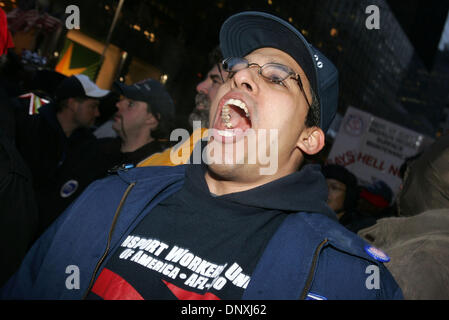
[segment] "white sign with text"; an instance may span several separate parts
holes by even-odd
[[[413,156],[420,152],[434,140],[424,135],[385,120],[368,113],[349,106],[341,123],[339,131],[328,157],[327,162],[344,166],[354,174],[356,175],[361,185],[370,184],[377,180],[382,180],[390,186],[396,196],[402,182],[399,176],[399,171],[400,167],[406,158]]]

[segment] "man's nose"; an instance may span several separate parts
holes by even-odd
[[[117,109],[117,111],[121,111],[121,109],[127,105],[126,101],[124,100],[119,100],[115,105]]]
[[[258,90],[258,84],[256,78],[257,77],[259,76],[256,71],[251,68],[246,68],[236,72],[233,77],[233,85],[242,90],[255,94]]]
[[[207,82],[207,79],[202,81],[196,86],[196,90],[199,94],[201,92],[205,94],[208,94],[210,87]]]

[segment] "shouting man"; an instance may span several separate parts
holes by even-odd
[[[305,154],[316,154],[324,147],[324,134],[336,112],[337,102],[337,71],[330,61],[312,47],[294,27],[275,16],[257,12],[245,12],[231,16],[223,25],[220,32],[220,45],[225,59],[222,66],[229,74],[212,102],[209,118],[209,140],[201,158],[203,163],[169,167],[147,167],[120,171],[117,175],[91,185],[29,252],[19,271],[3,288],[3,297],[75,299],[84,297],[90,299],[386,299],[402,298],[401,290],[383,264],[389,257],[381,251],[369,245],[339,224],[333,211],[326,205],[327,187],[319,166],[307,165],[298,171]],[[261,155],[277,150],[277,166],[268,174],[262,170],[265,164],[259,156],[252,160],[254,149],[262,149]],[[79,290],[70,290],[65,286],[67,265],[76,265],[79,270]]]

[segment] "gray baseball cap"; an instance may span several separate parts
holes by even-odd
[[[87,76],[82,74],[78,74],[64,79],[58,87],[55,93],[55,99],[58,101],[72,97],[86,97],[94,99],[101,99],[105,97],[109,94],[109,91],[101,89],[91,80]]]

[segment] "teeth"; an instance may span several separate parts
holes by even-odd
[[[230,129],[232,128],[232,124],[230,122],[231,117],[230,112],[229,105],[227,104],[223,106],[221,117],[225,125],[228,129]]]
[[[228,111],[229,109],[228,105],[233,105],[238,107],[245,111],[245,114],[248,119],[250,116],[248,109],[246,106],[246,104],[240,100],[236,99],[229,99],[225,104],[224,108],[223,109],[227,108]]]
[[[222,136],[227,137],[231,137],[235,136],[235,133],[229,131],[223,130],[218,130],[218,133]]]
[[[248,109],[245,103],[240,100],[236,99],[230,99],[228,100],[227,100],[222,109],[221,116],[221,118],[224,124],[228,129],[232,129],[233,127],[230,121],[231,119],[230,109],[230,105],[233,105],[238,107],[245,111],[245,115],[248,119],[250,117]]]
[[[226,105],[223,108],[221,118],[226,122],[228,122],[229,121],[231,117],[229,107],[230,106]]]

